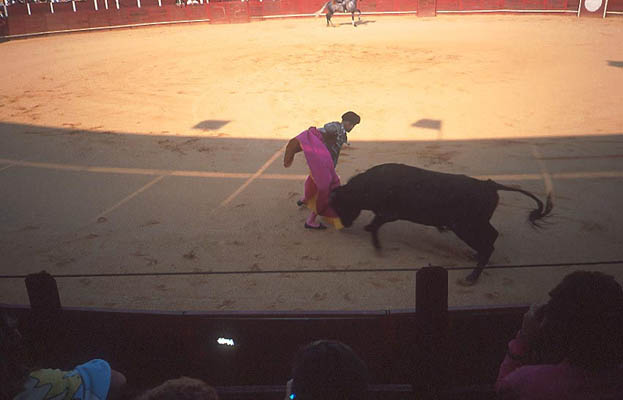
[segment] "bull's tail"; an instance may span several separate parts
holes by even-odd
[[[315,15],[313,16],[318,17],[322,12],[328,5],[331,0],[330,0],[323,4],[323,5],[318,11],[313,14]]]
[[[527,191],[502,185],[498,183],[494,182],[497,190],[508,191],[512,191],[521,193],[533,199],[537,204],[538,208],[531,211],[528,217],[529,221],[533,227],[542,227],[536,222],[549,215],[553,208],[552,196],[550,192],[549,195],[548,193],[545,205],[543,204],[541,200],[531,193]]]

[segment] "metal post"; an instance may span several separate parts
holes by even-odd
[[[577,17],[580,17],[580,13],[582,4],[582,0],[579,0],[579,3],[577,13]]]
[[[31,13],[31,10],[29,2],[29,0],[26,0],[28,14],[30,17]]]
[[[3,2],[4,8],[4,13],[5,17],[8,17],[8,11],[7,4],[7,0],[6,0]]]
[[[72,0],[72,6],[73,12],[76,12],[76,9],[75,0]]]
[[[53,15],[54,13],[53,2],[54,1],[50,0],[49,4],[50,6],[50,10]]]
[[[27,275],[25,281],[30,304],[32,310],[38,312],[47,313],[59,311],[61,308],[60,298],[57,285],[55,279],[45,271],[39,272],[41,273]]]
[[[141,5],[140,0],[137,0],[137,4],[138,8],[141,8]]]
[[[447,347],[448,312],[448,272],[442,267],[426,267],[419,270],[416,274],[416,302],[417,344],[419,349],[416,360],[417,369],[414,378],[414,389],[418,386],[428,395],[433,395],[440,390],[445,382],[444,374],[447,370],[448,358]]]
[[[95,11],[98,11],[98,7],[97,0],[93,0],[95,9]]]
[[[108,10],[109,9],[108,0],[105,0],[105,9]]]
[[[42,361],[48,363],[61,355],[55,349],[64,347],[59,345],[60,333],[66,328],[61,320],[62,318],[62,312],[59,294],[55,279],[51,275],[44,271],[39,273],[27,275],[25,282],[31,308],[29,325],[31,326],[31,333],[37,340],[33,343],[34,349],[39,354],[45,355]]]
[[[605,0],[604,10],[603,14],[603,18],[606,18],[608,4],[608,0]]]
[[[118,11],[119,9],[119,0],[115,0],[116,4],[116,7]]]

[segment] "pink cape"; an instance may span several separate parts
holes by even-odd
[[[332,158],[323,140],[321,133],[314,127],[310,127],[309,129],[299,134],[296,138],[299,142],[306,158],[310,173],[305,182],[305,196],[307,207],[323,217],[329,222],[333,224],[337,229],[341,229],[343,226],[337,214],[329,205],[329,196],[332,190],[340,185],[340,179],[336,173]]]

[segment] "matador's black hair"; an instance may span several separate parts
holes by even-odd
[[[350,122],[354,125],[356,125],[360,123],[361,119],[359,115],[352,111],[348,111],[342,115],[342,120],[345,120]]]

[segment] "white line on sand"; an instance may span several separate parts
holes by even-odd
[[[225,206],[228,204],[236,197],[252,182],[260,176],[285,149],[285,145],[281,148],[255,173],[241,186],[233,193],[222,202],[220,204],[218,208]],[[212,211],[213,213],[216,209]]]
[[[100,218],[108,214],[147,189],[155,184],[164,178],[166,176],[162,175],[152,180],[137,190],[120,201],[114,205],[98,215],[95,219],[96,221]]]
[[[3,171],[12,167],[16,165],[17,164],[13,163],[2,167],[0,167],[0,171]]]
[[[544,161],[542,160],[542,156],[539,150],[536,145],[532,144],[531,147],[532,153],[539,166],[544,182],[546,190],[546,193],[553,195],[553,185],[551,177],[548,171]]]
[[[29,167],[47,169],[76,171],[87,172],[138,175],[153,175],[158,176],[162,175],[181,176],[195,177],[218,178],[235,178],[244,179],[249,177],[253,174],[247,173],[230,173],[203,171],[181,170],[170,170],[156,169],[134,168],[106,167],[94,166],[85,166],[69,164],[35,162],[5,159],[0,158],[0,163],[10,163],[16,166]]]
[[[14,160],[0,158],[0,163],[10,164],[17,166],[60,170],[81,171],[85,172],[119,174],[165,176],[197,177],[204,178],[215,178],[248,179],[258,174],[244,173],[233,173],[204,171],[182,170],[146,169],[138,168],[128,168],[85,166],[66,164],[35,162]],[[623,178],[623,171],[592,171],[590,172],[573,172],[551,173],[550,176],[555,179],[579,179],[602,178]],[[503,175],[481,175],[472,177],[480,179],[506,180],[508,181],[539,180],[544,178],[541,174],[505,174]],[[256,177],[257,179],[278,180],[300,180],[305,179],[307,175],[283,174],[263,174]],[[281,150],[273,156],[274,158]]]

